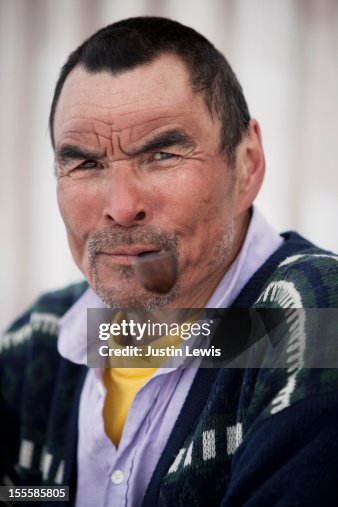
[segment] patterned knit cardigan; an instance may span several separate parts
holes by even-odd
[[[307,343],[295,343],[291,348],[297,358],[296,363],[288,368],[201,368],[198,372],[143,499],[140,503],[144,507],[195,506],[300,507],[338,506],[338,369],[303,368]],[[20,485],[70,485],[70,505],[74,504],[76,488],[76,459],[79,398],[87,369],[63,358],[57,353],[58,320],[82,294],[88,285],[82,283],[44,296],[0,338],[0,483]],[[338,256],[324,252],[294,233],[287,233],[282,247],[274,253],[248,283],[234,303],[236,308],[338,308]]]

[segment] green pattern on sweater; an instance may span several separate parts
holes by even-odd
[[[82,283],[42,297],[24,316],[20,318],[0,340],[0,364],[1,444],[4,449],[0,467],[0,477],[7,476],[17,484],[59,484],[73,482],[71,474],[74,467],[76,441],[70,442],[69,436],[77,424],[77,401],[86,369],[61,358],[56,349],[58,318],[66,312],[85,290],[87,285]],[[301,364],[292,372],[277,368],[245,369],[220,369],[210,386],[210,391],[202,411],[195,420],[181,447],[172,455],[161,484],[159,496],[153,504],[150,496],[145,498],[148,505],[219,505],[231,489],[233,471],[245,450],[250,447],[252,439],[264,425],[293,409],[309,403],[316,398],[338,392],[338,370],[303,369]],[[283,259],[259,291],[254,308],[278,308],[298,307],[309,308],[338,308],[338,257],[321,251],[312,246]],[[185,404],[191,403],[189,394]]]

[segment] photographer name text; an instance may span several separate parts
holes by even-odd
[[[99,349],[99,353],[101,357],[178,357],[221,357],[221,349],[212,346],[207,349],[197,348],[193,348],[188,345],[182,348],[178,348],[174,346],[169,346],[160,348],[156,348],[149,345],[144,349],[136,346],[128,346],[121,348],[110,347],[106,345],[102,345]]]

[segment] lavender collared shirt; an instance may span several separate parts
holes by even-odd
[[[78,426],[79,436],[77,456],[78,472],[76,507],[108,506],[121,507],[136,507],[140,506],[152,474],[161,455],[196,374],[196,368],[179,369],[173,368],[159,368],[136,395],[129,410],[118,448],[113,444],[104,432],[103,409],[106,391],[102,379],[102,371],[89,368],[81,395]],[[255,207],[243,246],[235,260],[225,274],[209,301],[207,307],[212,308],[224,308],[229,307],[247,282],[272,253],[282,244],[283,240],[265,220]],[[105,307],[92,290],[88,289],[63,317],[60,323],[61,331],[58,343],[59,353],[76,364],[86,364],[86,328],[87,308]]]

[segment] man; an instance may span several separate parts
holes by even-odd
[[[251,119],[240,85],[224,57],[200,34],[171,20],[160,18],[135,18],[116,23],[97,32],[68,57],[57,83],[50,115],[50,131],[55,154],[58,200],[73,257],[88,281],[42,297],[9,331],[2,341],[2,453],[1,470],[3,484],[34,485],[70,485],[71,501],[79,507],[96,505],[133,506],[181,505],[242,506],[337,505],[338,438],[338,376],[335,370],[305,369],[303,348],[293,368],[191,369],[88,369],[85,364],[86,332],[86,311],[88,307],[138,308],[271,308],[337,308],[338,257],[322,251],[293,232],[278,236],[252,205],[263,180],[264,158],[258,121]],[[149,292],[138,281],[131,266],[139,256],[166,251],[173,252],[178,260],[178,281],[166,295]]]

